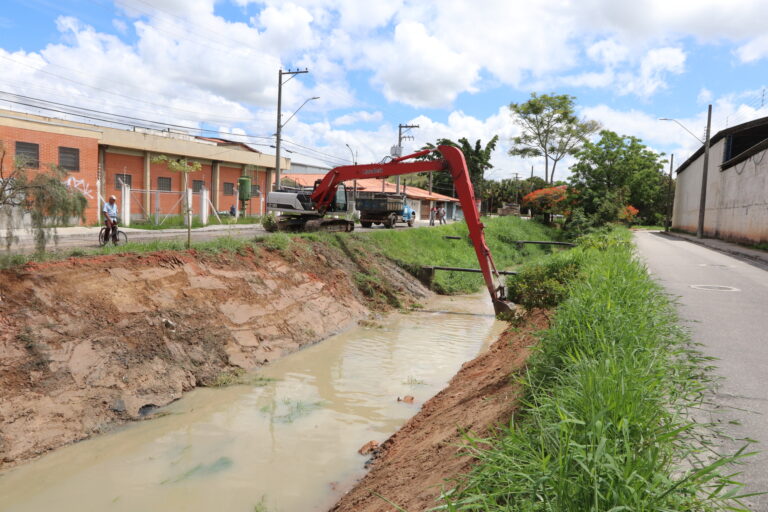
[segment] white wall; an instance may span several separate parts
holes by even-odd
[[[768,242],[768,150],[761,152],[742,162],[723,171],[721,168],[725,137],[711,147],[704,229],[705,235],[730,240],[754,243]],[[703,155],[678,175],[672,222],[672,227],[693,233],[697,231],[703,162]]]

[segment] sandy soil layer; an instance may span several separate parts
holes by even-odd
[[[5,468],[124,421],[148,417],[158,407],[170,403],[195,386],[212,384],[221,374],[237,368],[252,369],[348,327],[383,306],[381,297],[407,301],[423,299],[429,292],[389,261],[368,256],[363,269],[353,256],[321,244],[297,243],[292,251],[274,251],[250,248],[234,253],[167,252],[72,259],[0,272],[0,468]],[[359,289],[359,273],[376,271],[381,290]]]
[[[424,404],[423,409],[383,444],[373,458],[370,471],[332,508],[332,512],[370,512],[397,511],[395,507],[387,503],[382,497],[410,512],[422,511],[434,507],[441,490],[451,488],[445,482],[468,472],[473,464],[472,458],[461,452],[464,432],[470,431],[479,435],[487,435],[498,425],[507,423],[515,409],[519,388],[510,377],[524,367],[532,345],[536,343],[535,332],[547,328],[549,319],[546,313],[539,311],[530,315],[524,326],[507,330],[486,352],[464,365],[444,390]]]

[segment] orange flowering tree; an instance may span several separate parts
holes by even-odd
[[[640,210],[631,205],[626,205],[619,213],[619,219],[624,222],[628,224],[634,223]]]
[[[523,208],[529,208],[535,213],[554,214],[563,213],[566,204],[567,190],[567,185],[557,186],[535,190],[523,197],[522,204]]]

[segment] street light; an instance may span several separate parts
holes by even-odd
[[[683,128],[697,140],[704,145],[704,157],[701,188],[700,201],[697,231],[696,237],[703,238],[704,234],[704,228],[705,212],[707,189],[710,142],[712,107],[711,103],[708,108],[706,135],[703,141],[693,134],[690,130],[677,120],[669,118],[660,118],[660,120],[669,121],[673,121]]]
[[[278,113],[277,131],[275,135],[276,137],[276,163],[275,167],[276,171],[275,188],[278,189],[280,188],[281,173],[280,168],[281,136],[282,128],[309,102],[320,98],[316,96],[307,99],[298,107],[284,123],[280,123],[280,118]]]
[[[664,121],[671,121],[676,123],[695,138],[698,141],[702,144],[705,144],[705,141],[701,139],[688,129],[687,127],[677,120],[672,118],[659,118],[659,120]]]

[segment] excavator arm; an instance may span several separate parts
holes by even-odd
[[[332,169],[316,187],[311,196],[316,209],[322,216],[332,203],[339,185],[343,182],[356,179],[379,178],[429,171],[446,171],[450,173],[454,181],[456,191],[462,207],[470,238],[474,247],[481,271],[493,302],[496,315],[505,315],[511,313],[511,308],[505,297],[505,290],[484,237],[484,227],[481,222],[470,177],[463,153],[457,147],[443,145],[436,148],[443,158],[436,160],[424,160],[408,161],[428,154],[432,150],[426,150],[398,158],[385,163],[344,166]]]

